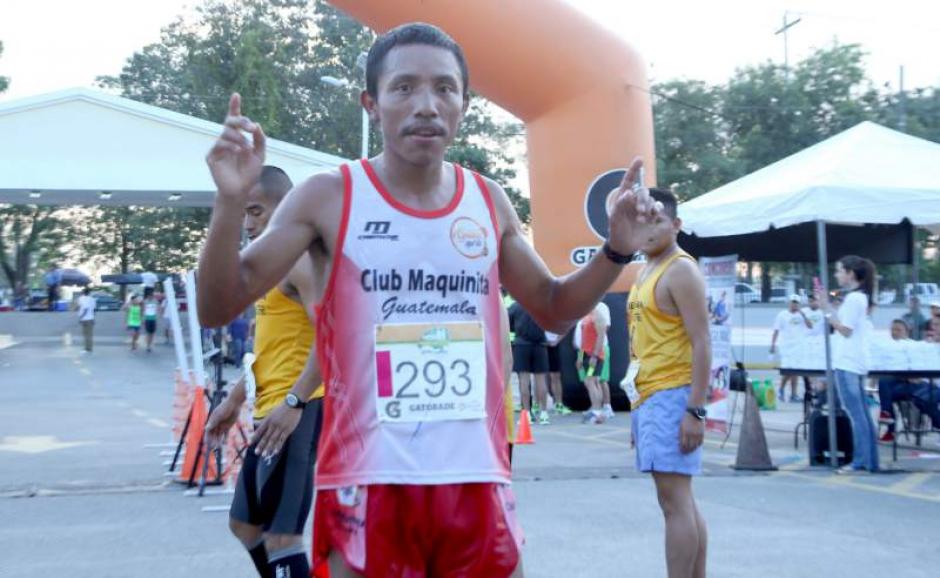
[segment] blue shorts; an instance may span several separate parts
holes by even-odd
[[[688,454],[683,454],[680,448],[680,425],[686,413],[687,402],[690,395],[690,385],[656,392],[648,398],[636,409],[631,412],[631,427],[636,446],[636,471],[647,472],[678,473],[691,476],[701,474],[702,447]]]

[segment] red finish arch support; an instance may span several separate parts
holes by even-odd
[[[408,21],[424,21],[441,27],[461,44],[468,60],[472,88],[520,118],[526,125],[533,226],[535,246],[555,275],[574,270],[602,241],[589,222],[586,199],[591,186],[603,174],[626,165],[635,154],[646,161],[647,185],[656,182],[652,114],[644,65],[638,54],[617,36],[561,0],[331,0],[333,4],[373,29],[384,31]],[[627,291],[629,275],[624,275],[612,290]]]

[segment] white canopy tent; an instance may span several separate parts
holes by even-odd
[[[916,226],[933,227],[940,223],[940,144],[901,133],[871,122],[864,122],[839,134],[688,202],[679,207],[684,232],[702,237],[737,235],[817,221],[846,224],[898,224],[907,219]]]
[[[25,204],[76,205],[211,206],[215,188],[203,159],[222,129],[222,125],[131,100],[84,88],[78,88],[0,103],[0,203]],[[336,167],[346,159],[268,138],[266,163],[279,166],[297,183],[316,173]]]
[[[683,246],[698,256],[737,253],[747,260],[780,261],[809,261],[815,253],[824,287],[828,291],[829,248],[836,257],[853,252],[883,263],[907,262],[914,264],[916,282],[915,226],[937,229],[940,224],[940,144],[907,135],[870,122],[866,122],[679,206],[679,215],[683,221]],[[829,412],[829,447],[836,447],[834,412]],[[830,343],[826,332],[826,356],[827,378],[832,383]],[[830,407],[835,404],[832,387],[827,389]],[[837,464],[836,452],[830,452],[833,467]]]

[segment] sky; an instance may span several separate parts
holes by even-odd
[[[789,56],[792,63],[819,47],[830,45],[835,39],[843,43],[860,43],[868,53],[869,75],[876,84],[897,87],[899,67],[904,64],[906,88],[940,85],[940,3],[933,0],[894,0],[890,3],[859,0],[656,0],[644,3],[631,0],[566,0],[613,30],[643,53],[653,79],[694,78],[718,84],[728,78],[736,68],[769,60],[784,61],[783,37],[775,34],[787,12],[789,19],[802,18],[789,32]],[[159,40],[160,29],[182,13],[190,12],[197,0],[0,0],[0,39],[5,45],[0,61],[0,75],[11,78],[10,89],[0,96],[0,101],[78,86],[93,87],[95,76],[117,74],[128,56],[143,46]]]

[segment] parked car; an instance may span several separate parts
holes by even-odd
[[[904,297],[905,303],[909,302],[912,294],[916,294],[920,299],[922,304],[940,298],[940,288],[937,283],[918,283],[915,292],[913,284],[907,283],[904,287]]]
[[[879,305],[889,305],[895,303],[897,296],[897,292],[892,289],[888,290],[884,290],[880,291],[878,296],[877,301]]]
[[[760,292],[751,285],[744,283],[735,283],[735,301],[736,305],[742,305],[750,303],[760,302]]]
[[[96,300],[96,311],[118,311],[121,309],[122,303],[119,299],[108,293],[97,292],[90,295]]]
[[[49,308],[48,292],[40,289],[31,289],[29,293],[25,306],[26,309],[30,311],[47,311]]]
[[[789,296],[785,287],[772,287],[769,302],[772,303],[787,303]]]

